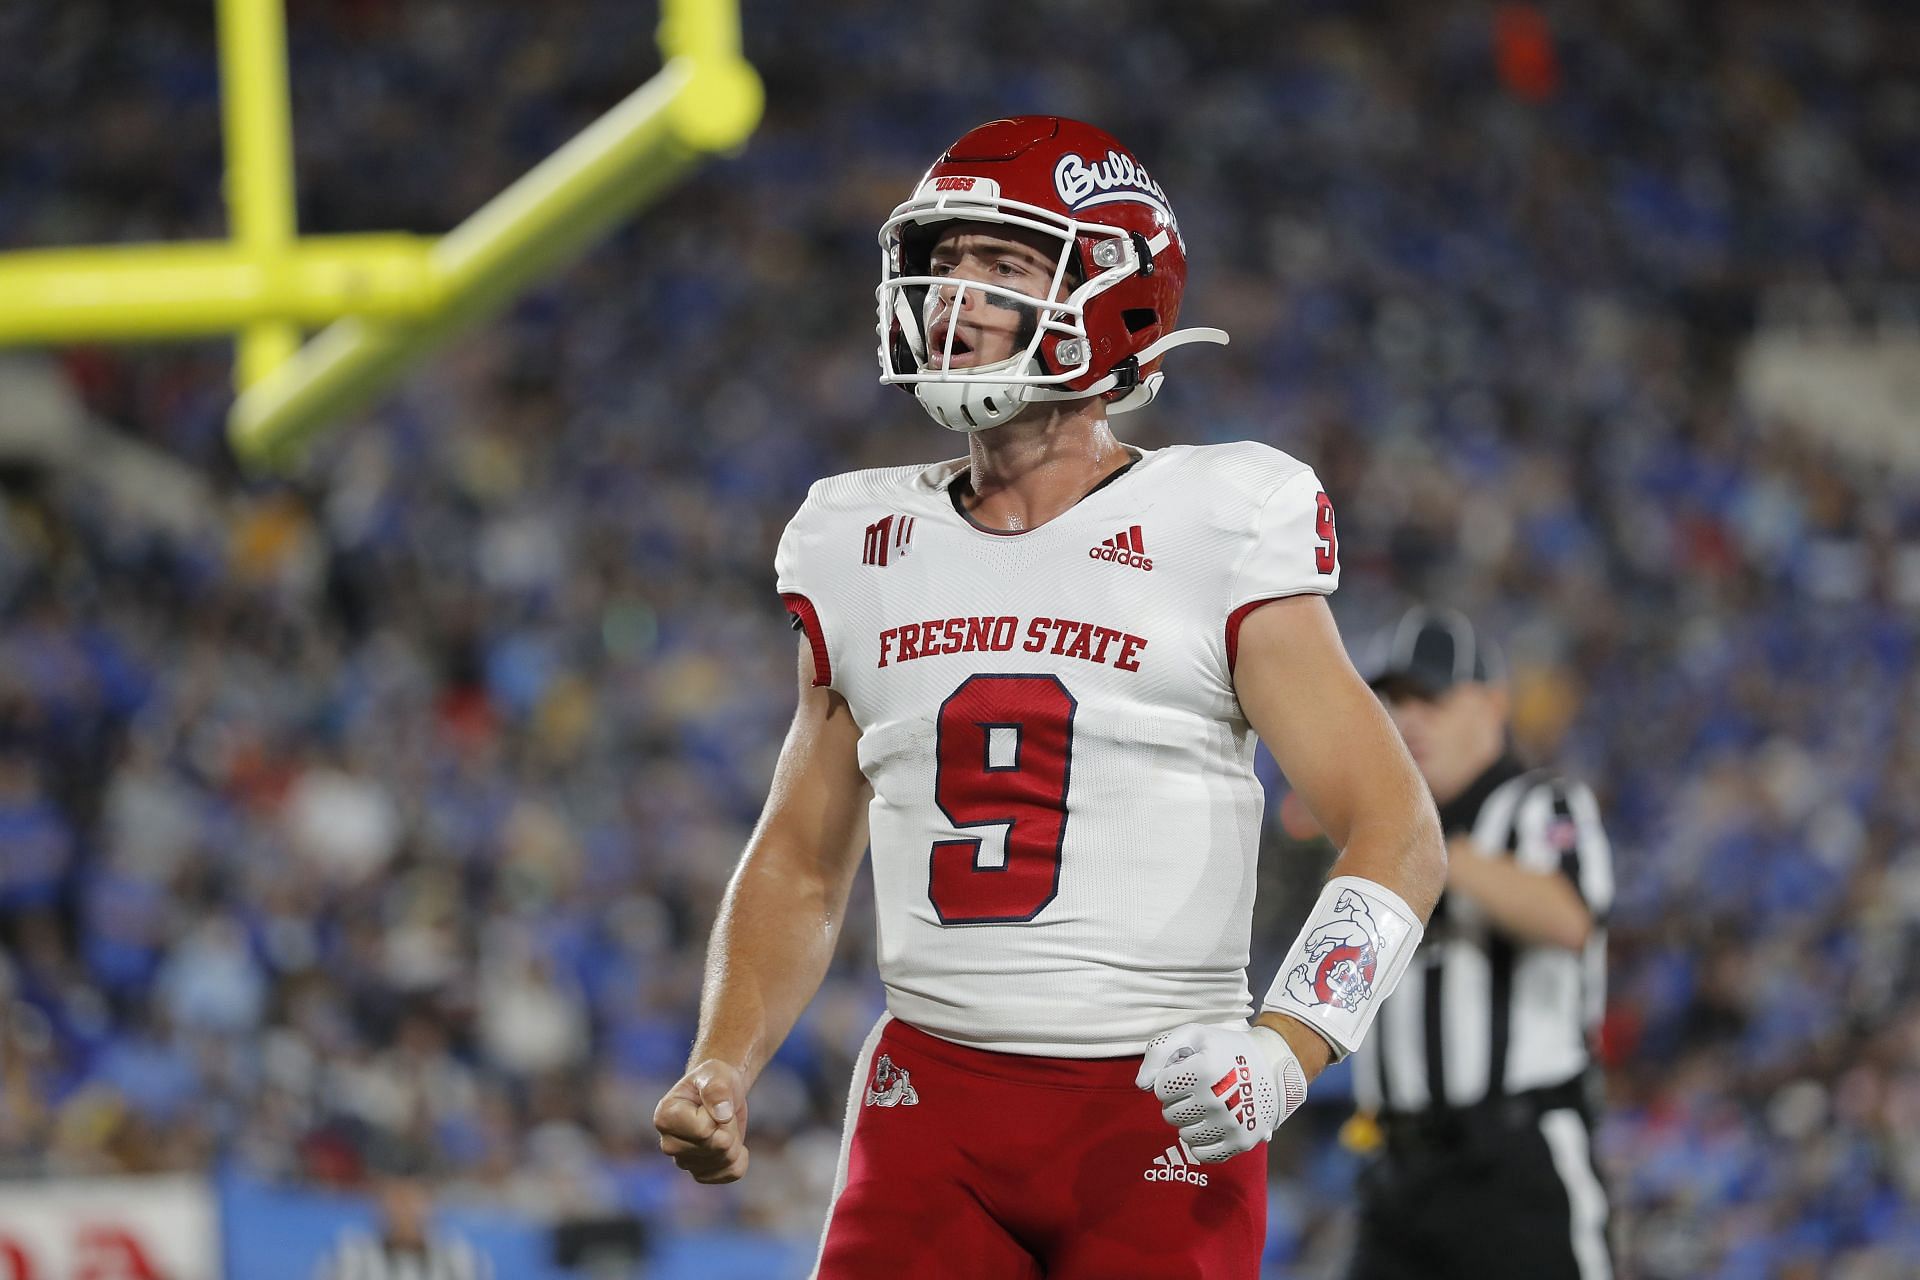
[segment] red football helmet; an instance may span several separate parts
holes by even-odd
[[[1217,329],[1174,330],[1187,272],[1183,241],[1164,192],[1137,160],[1110,135],[1087,124],[1053,116],[1024,116],[997,120],[971,130],[948,148],[880,229],[884,278],[877,292],[880,381],[909,389],[934,419],[953,430],[972,431],[1004,423],[1029,402],[1104,396],[1116,414],[1149,404],[1163,380],[1158,361],[1172,347],[1193,342],[1227,343],[1227,334]],[[1061,240],[1046,300],[1001,286],[931,275],[930,256],[942,223],[977,222],[1020,227]],[[1036,317],[1020,351],[990,366],[950,369],[954,329],[949,326],[945,352],[929,352],[926,316],[936,289],[958,300],[968,289],[1015,300]]]

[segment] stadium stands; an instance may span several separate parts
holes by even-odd
[[[752,145],[428,370],[291,484],[238,477],[220,445],[228,360],[217,348],[67,350],[56,359],[75,406],[214,480],[219,520],[162,522],[90,470],[39,457],[0,458],[0,1173],[75,1175],[235,1166],[264,1181],[350,1188],[400,1150],[430,1163],[449,1198],[550,1215],[624,1208],[673,1233],[735,1224],[805,1242],[829,1192],[848,1063],[880,1001],[862,936],[754,1095],[755,1172],[731,1191],[695,1187],[653,1152],[649,1110],[690,1039],[706,924],[757,806],[790,703],[794,644],[771,588],[774,538],[816,475],[955,452],[907,400],[873,383],[874,230],[933,150],[976,120],[1019,109],[1082,115],[1128,139],[1179,203],[1195,269],[1186,320],[1230,329],[1232,348],[1191,355],[1155,410],[1121,426],[1138,443],[1260,438],[1313,460],[1339,508],[1348,575],[1336,612],[1356,636],[1413,596],[1446,598],[1505,630],[1515,661],[1522,737],[1596,783],[1618,846],[1604,1153],[1641,1278],[1889,1277],[1920,1272],[1920,677],[1920,488],[1748,410],[1734,368],[1771,290],[1920,280],[1920,19],[1895,3],[1553,4],[1545,51],[1505,48],[1479,4],[979,0],[943,5],[757,3],[744,20],[770,109]],[[614,0],[306,0],[290,12],[303,229],[445,229],[649,73],[650,17]],[[0,7],[0,246],[215,234],[222,230],[211,5],[33,0]],[[1273,1274],[1332,1275],[1352,1161],[1330,1144],[1337,1104],[1288,1137],[1275,1186]]]

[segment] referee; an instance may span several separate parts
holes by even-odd
[[[410,1174],[392,1174],[383,1179],[378,1192],[380,1229],[377,1235],[349,1231],[315,1273],[315,1280],[492,1280],[493,1272],[490,1262],[464,1239],[436,1234],[431,1229],[431,1195],[424,1180]]]
[[[1416,608],[1376,639],[1369,674],[1433,792],[1448,841],[1449,881],[1412,966],[1384,1006],[1354,1062],[1354,1084],[1362,1110],[1376,1117],[1383,1142],[1361,1179],[1361,1221],[1349,1280],[1480,1280],[1495,1276],[1547,1280],[1601,1280],[1612,1277],[1607,1200],[1591,1154],[1594,1084],[1590,1042],[1604,999],[1604,919],[1613,893],[1609,846],[1590,789],[1548,771],[1523,767],[1510,750],[1504,669],[1499,655],[1460,613]]]

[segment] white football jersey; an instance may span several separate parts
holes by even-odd
[[[1253,770],[1255,739],[1234,694],[1231,671],[1239,622],[1249,608],[1282,596],[1333,591],[1339,572],[1332,507],[1310,467],[1266,445],[1243,443],[1142,451],[1132,467],[1041,527],[1012,533],[985,529],[958,511],[948,490],[966,462],[855,472],[818,481],[782,536],[777,558],[778,587],[812,644],[816,679],[844,696],[860,730],[859,765],[874,789],[870,812],[880,971],[893,1015],[943,1038],[994,1050],[1080,1058],[1139,1053],[1151,1037],[1182,1022],[1247,1018],[1252,1008],[1246,978],[1263,796]]]

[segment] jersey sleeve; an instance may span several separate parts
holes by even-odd
[[[1226,639],[1229,670],[1236,657],[1239,626],[1245,615],[1267,601],[1308,593],[1331,595],[1339,581],[1338,545],[1331,502],[1311,467],[1301,466],[1266,495],[1257,508],[1248,537],[1233,570],[1228,589]]]
[[[776,587],[794,629],[803,632],[810,646],[814,668],[813,683],[816,687],[832,685],[833,669],[831,651],[821,615],[825,587],[822,558],[822,519],[818,502],[819,486],[816,482],[807,499],[786,526],[775,554]]]
[[[1249,539],[1236,566],[1230,588],[1229,607],[1305,593],[1329,594],[1337,587],[1339,575],[1338,551],[1332,505],[1311,468],[1303,467],[1276,487],[1258,507]]]

